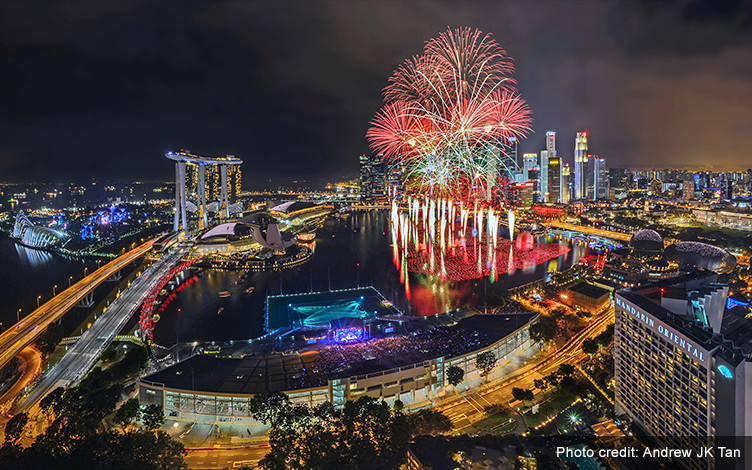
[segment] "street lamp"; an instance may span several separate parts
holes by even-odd
[[[40,303],[41,295],[38,295],[37,300],[37,306],[39,309]]]
[[[69,276],[69,287],[71,286],[72,276]]]
[[[57,285],[54,285],[53,290],[53,298],[56,294],[56,291]]]
[[[20,314],[22,309],[20,307],[17,311],[17,324],[20,320]]]

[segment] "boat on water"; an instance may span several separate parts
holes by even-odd
[[[254,286],[250,286],[252,287],[249,287],[244,291],[249,294],[253,292],[255,288]]]
[[[228,297],[232,294],[228,291],[219,291],[219,297],[225,298],[223,297]]]
[[[220,307],[217,312],[217,315],[219,315],[223,312],[224,308],[225,307]]]

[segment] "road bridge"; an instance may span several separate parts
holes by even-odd
[[[7,363],[46,330],[49,325],[58,320],[66,313],[84,299],[100,284],[148,252],[151,248],[153,240],[150,240],[101,267],[68,288],[64,290],[32,312],[0,335],[0,367],[4,367]]]
[[[632,234],[617,232],[579,225],[555,221],[551,221],[549,222],[545,222],[545,225],[551,228],[560,229],[570,231],[578,232],[589,235],[602,237],[627,242],[631,241]]]
[[[113,340],[143,302],[152,285],[160,279],[188,253],[190,245],[186,243],[178,246],[150,266],[125,289],[118,296],[66,353],[61,360],[38,381],[15,411],[27,411],[48,393],[58,386],[66,387],[77,382],[84,377],[89,370],[96,362],[103,351]]]

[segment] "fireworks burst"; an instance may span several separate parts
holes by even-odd
[[[405,168],[406,177],[405,186],[408,192],[458,200],[510,200],[506,196],[510,174],[516,167],[516,163],[506,156],[505,149],[511,137],[519,139],[530,133],[531,113],[525,102],[514,89],[515,81],[509,76],[514,70],[510,56],[489,36],[468,28],[444,31],[439,37],[427,42],[423,54],[409,59],[395,71],[384,91],[385,105],[374,118],[366,136],[375,152]]]

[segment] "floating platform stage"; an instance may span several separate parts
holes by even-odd
[[[383,316],[393,317],[402,314],[379,291],[372,287],[358,288],[309,293],[272,296],[267,297],[265,317],[265,327],[268,332],[280,328],[296,327],[309,328],[329,328],[332,321],[344,319],[356,319],[364,322],[371,321]]]

